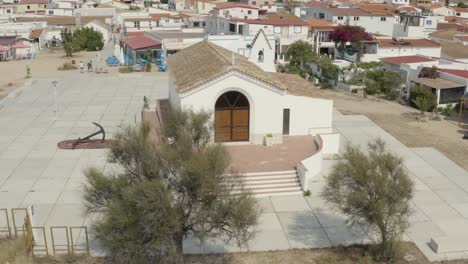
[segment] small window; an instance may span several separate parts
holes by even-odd
[[[354,17],[354,21],[359,21],[359,17]]]
[[[193,25],[195,27],[199,27],[199,22],[194,22]]]
[[[267,29],[267,26],[265,24],[264,29]]]
[[[382,21],[386,21],[386,17],[381,17],[380,21],[381,20]]]
[[[302,31],[302,27],[300,26],[294,26],[294,32],[297,33],[301,33]]]
[[[427,20],[426,23],[426,25],[432,25],[432,21],[431,20]]]
[[[11,9],[7,9],[6,11],[7,13],[11,13]]]
[[[249,10],[248,13],[249,15],[252,14],[252,11]]]
[[[49,15],[53,15],[54,14],[53,10],[49,10],[48,13]]]
[[[202,26],[205,27],[206,23],[207,22],[202,22]]]
[[[28,4],[27,7],[28,11],[30,8],[30,6]]]
[[[343,20],[343,16],[338,16],[337,20],[338,19],[339,20]]]
[[[263,50],[260,50],[258,53],[258,61],[259,63],[263,63],[264,59],[264,55]]]

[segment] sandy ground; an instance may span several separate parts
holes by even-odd
[[[440,121],[432,120],[425,122],[417,120],[419,112],[413,108],[383,99],[373,98],[359,98],[334,90],[326,90],[327,97],[334,100],[335,107],[344,114],[358,114],[365,115],[408,147],[434,147],[461,166],[468,170],[468,140],[462,140],[463,132],[468,129],[468,110],[463,121],[461,127],[458,126],[458,113],[452,112],[451,116],[445,117]]]

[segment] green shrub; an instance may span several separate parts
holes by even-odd
[[[450,114],[454,109],[454,107],[452,103],[449,103],[446,107],[442,108],[444,107],[440,107],[440,111],[443,115],[447,116],[451,115]]]
[[[390,100],[394,101],[398,99],[399,97],[400,99],[400,91],[395,89],[394,89],[390,91],[386,94],[387,99]]]
[[[119,69],[119,73],[131,73],[133,71],[131,67],[130,66],[126,66],[124,67],[120,67]]]
[[[272,133],[268,133],[267,135],[266,133],[266,137],[270,138],[273,137]]]
[[[58,67],[58,70],[63,71],[70,70],[74,70],[78,69],[78,67],[70,63],[64,63],[62,66]]]
[[[429,109],[427,110],[431,111],[436,104],[437,97],[430,91],[420,86],[415,86],[410,89],[410,102],[411,106],[416,107],[415,103],[414,103],[417,97],[421,97],[428,98],[428,100],[432,101],[431,103],[432,107]]]
[[[311,191],[309,190],[307,190],[303,192],[303,194],[306,198],[307,197],[311,195]]]

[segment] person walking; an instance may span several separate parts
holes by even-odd
[[[92,73],[93,69],[92,61],[89,61],[90,70]]]
[[[79,68],[80,66],[80,73],[84,73],[84,66],[83,61],[80,61]]]

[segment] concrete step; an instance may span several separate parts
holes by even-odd
[[[246,189],[250,190],[257,189],[269,189],[285,187],[300,187],[301,186],[299,181],[295,181],[297,182],[279,183],[268,183],[250,184],[244,185],[243,188]],[[241,188],[237,188],[235,189],[239,189]]]
[[[242,181],[244,190],[252,192],[256,196],[284,195],[293,195],[301,194],[302,192],[301,184],[296,171],[293,170],[289,171],[262,172],[252,173],[247,173],[243,174],[238,178]],[[234,193],[239,193],[241,188],[234,189]],[[227,177],[233,177],[233,175],[227,175]]]
[[[242,177],[259,176],[268,176],[266,177],[277,175],[281,175],[294,174],[298,173],[294,170],[289,170],[287,171],[283,171],[265,172],[254,172],[240,173],[238,174]],[[233,174],[226,174],[224,175],[228,177],[233,176]]]

